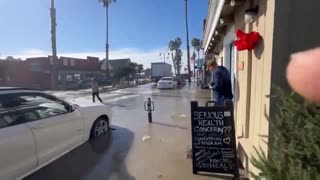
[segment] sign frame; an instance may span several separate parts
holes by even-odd
[[[203,173],[222,174],[230,175],[234,175],[235,178],[239,177],[239,168],[237,155],[236,142],[235,129],[234,114],[233,110],[234,110],[232,101],[225,101],[224,106],[216,106],[216,103],[213,101],[208,101],[205,106],[198,106],[198,101],[191,101],[191,117],[192,149],[192,160],[193,174]],[[229,130],[231,140],[230,141],[231,145],[228,144],[228,148],[233,150],[233,158],[226,158],[224,159],[222,155],[219,156],[218,160],[214,159],[214,156],[210,159],[205,158],[205,162],[209,161],[218,161],[220,157],[220,159],[225,161],[225,159],[229,161],[230,159],[233,164],[233,169],[228,170],[216,168],[217,169],[211,168],[200,168],[197,166],[197,162],[199,166],[199,152],[196,150],[199,150],[199,147],[196,147],[195,139],[197,134],[194,130],[195,126],[195,121],[199,122],[201,120],[194,120],[194,111],[209,112],[221,112],[228,113],[228,116],[223,115],[223,121],[229,120],[228,124],[231,128],[230,132]],[[221,153],[224,148],[222,148],[223,144],[222,142],[220,150],[218,145],[217,147],[211,146],[213,150],[214,149]],[[211,148],[204,148],[206,157]],[[214,106],[209,106],[211,104]],[[225,137],[225,134],[222,135]],[[213,142],[212,140],[212,144],[214,144]]]

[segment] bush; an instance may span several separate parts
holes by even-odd
[[[280,98],[279,108],[279,112],[269,120],[270,129],[268,149],[268,158],[262,150],[256,150],[258,154],[257,158],[252,158],[251,161],[256,168],[261,171],[260,176],[267,180],[313,180],[320,179],[320,106],[308,102],[298,95],[294,93],[287,93],[278,89],[279,96],[276,98]],[[252,177],[255,179],[260,179],[258,175],[251,172]]]

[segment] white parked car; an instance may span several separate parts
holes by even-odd
[[[85,142],[90,138],[94,138],[104,133],[108,133],[111,121],[111,107],[101,104],[88,103],[84,106],[80,104],[73,105],[41,91],[21,88],[0,88],[0,180],[13,179],[20,179],[32,173],[53,161]]]
[[[177,87],[177,81],[174,81],[173,77],[164,77],[160,79],[157,85],[157,88],[160,89],[172,89]]]

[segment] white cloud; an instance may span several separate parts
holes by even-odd
[[[109,53],[109,58],[112,59],[125,58],[129,58],[134,62],[141,64],[143,64],[145,68],[149,68],[151,66],[151,62],[163,62],[163,54],[160,58],[160,52],[169,52],[166,48],[162,48],[154,49],[147,51],[139,49],[131,48],[121,48],[123,49],[111,50]],[[44,51],[40,49],[26,49],[12,55],[13,57],[17,58],[21,58],[23,59],[31,57],[45,57],[51,54],[51,52],[49,51]],[[98,57],[101,59],[105,58],[105,52],[93,51],[91,52],[63,52],[59,53],[58,51],[58,56],[62,56],[80,58],[85,58],[88,56]],[[184,71],[184,67],[186,67],[187,63],[187,54],[186,50],[183,50],[183,63],[182,72]],[[171,55],[169,57],[167,54],[166,61],[167,63],[172,64],[172,60]],[[7,56],[2,56],[5,57],[10,55],[5,55]],[[192,55],[192,52],[189,54]]]

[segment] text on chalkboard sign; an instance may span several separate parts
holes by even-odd
[[[197,102],[191,102],[191,112],[192,134],[192,142],[193,164],[193,171],[196,175],[199,172],[219,173],[232,174],[237,174],[236,155],[235,134],[233,114],[233,106],[232,102],[227,102],[225,106],[210,106],[199,107]]]

